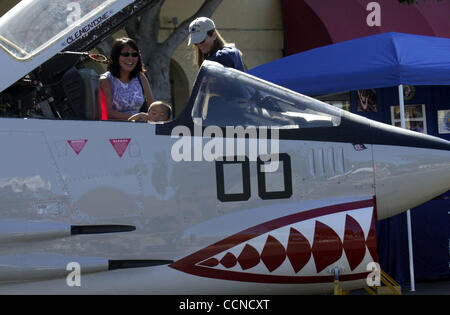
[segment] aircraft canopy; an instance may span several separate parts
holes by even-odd
[[[9,53],[17,58],[29,58],[38,53],[47,46],[81,23],[91,18],[105,7],[118,0],[79,0],[75,2],[71,0],[61,0],[57,1],[49,0],[26,0],[21,2],[0,18],[0,46]],[[80,37],[89,30],[83,28],[78,37]],[[86,27],[90,29],[96,26],[94,21]]]
[[[199,78],[200,86],[193,91],[197,91],[193,109],[193,117],[202,119],[204,126],[264,126],[279,128],[295,128],[328,127],[339,126],[341,118],[341,111],[309,97],[302,95],[274,85],[234,69],[226,68],[217,63],[207,61],[203,64]]]

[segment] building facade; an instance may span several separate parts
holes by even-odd
[[[282,57],[284,46],[284,37],[281,7],[280,1],[274,0],[226,0],[221,3],[211,17],[215,22],[217,27],[226,41],[233,43],[242,51],[244,64],[248,69]],[[197,70],[194,64],[192,47],[188,47],[187,39],[179,46],[172,57],[170,71],[170,76],[172,87],[172,100],[177,116],[184,108],[188,99],[197,74]],[[204,0],[166,0],[160,12],[161,27],[160,34],[160,42],[168,37],[173,29],[196,12],[203,5]],[[16,0],[5,0],[0,2],[0,15],[2,15],[20,1]],[[115,37],[127,36],[123,30],[113,35]]]
[[[243,54],[244,65],[249,69],[257,66],[283,57],[284,41],[283,21],[280,1],[274,0],[227,0],[222,2],[211,17],[224,38],[228,42],[234,43]],[[172,57],[171,70],[172,95],[174,99],[175,113],[179,114],[183,109],[195,80],[197,73],[197,69],[193,61],[193,49],[187,45],[187,39],[179,46]],[[188,18],[198,10],[203,2],[202,0],[190,0],[186,1],[174,0],[167,0],[162,8],[160,17],[161,23],[160,39],[164,40],[178,24]]]

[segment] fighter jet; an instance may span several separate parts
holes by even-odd
[[[375,122],[214,62],[205,62],[199,72],[183,114],[166,123],[137,123],[102,120],[98,73],[85,65],[91,55],[83,49],[107,34],[104,25],[121,24],[146,1],[95,0],[77,2],[84,13],[73,23],[67,23],[66,1],[35,0],[22,2],[0,19],[0,63],[3,70],[0,81],[0,105],[16,115],[0,119],[0,294],[311,294],[332,292],[337,277],[345,290],[365,287],[377,261],[376,221],[396,215],[448,191],[450,187],[450,141]],[[49,18],[29,21],[44,14]]]

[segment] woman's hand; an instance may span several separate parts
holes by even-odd
[[[139,122],[147,122],[148,120],[148,114],[144,112],[140,112],[140,113],[135,114],[129,117],[128,120],[128,121]]]

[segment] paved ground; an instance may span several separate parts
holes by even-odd
[[[409,285],[402,286],[402,295],[450,295],[450,279],[446,279],[448,280],[435,281],[416,283],[414,292],[412,292]],[[350,295],[370,295],[363,289],[361,290],[357,290],[350,292]]]
[[[413,292],[410,291],[410,286],[409,286],[402,288],[402,294],[407,295],[450,295],[450,280],[443,280],[441,281],[436,281],[428,282],[416,283],[415,287],[415,291]]]

